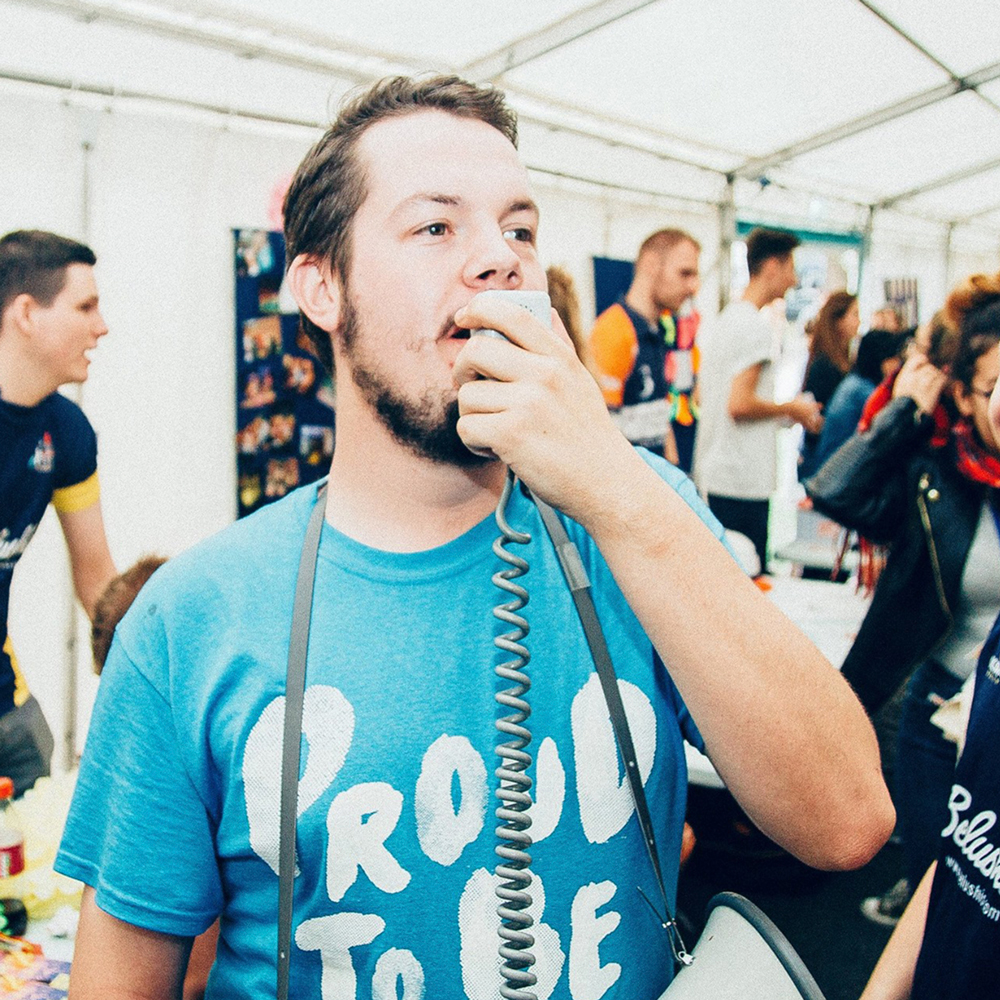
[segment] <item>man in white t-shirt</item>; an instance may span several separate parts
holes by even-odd
[[[744,534],[753,542],[763,574],[767,571],[767,542],[770,497],[776,488],[776,435],[781,419],[799,423],[808,431],[817,432],[823,424],[819,404],[803,394],[786,403],[774,403],[774,354],[772,329],[760,310],[796,285],[793,251],[800,241],[791,233],[756,228],[746,240],[750,281],[741,298],[730,303],[701,338],[701,419],[696,447],[695,478],[711,509],[727,529]]]

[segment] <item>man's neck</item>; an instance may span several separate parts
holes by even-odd
[[[758,310],[769,304],[776,297],[763,281],[752,278],[741,296],[742,300],[749,302],[755,306]]]
[[[659,323],[660,311],[649,292],[633,283],[624,298],[626,304],[634,311],[645,318],[649,326],[655,326]]]
[[[338,411],[335,450],[329,481],[326,518],[332,526],[354,540],[381,550],[400,552],[424,551],[454,540],[484,519],[495,507],[504,483],[505,469],[499,462],[468,468],[430,461],[400,444],[376,420],[354,420]]]
[[[6,402],[25,407],[35,406],[57,389],[59,385],[53,385],[30,359],[18,356],[15,350],[9,346],[10,336],[0,337],[0,397]]]

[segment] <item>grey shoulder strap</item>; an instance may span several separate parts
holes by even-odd
[[[664,916],[657,914],[670,940],[671,948],[679,964],[690,964],[690,957],[685,947],[668,901],[655,839],[654,830],[627,718],[621,698],[616,675],[591,592],[590,582],[577,547],[570,539],[554,508],[530,493],[554,546],[582,625],[608,708],[610,718],[634,801],[637,817],[654,873],[664,910]]]
[[[294,601],[287,670],[282,748],[279,849],[279,891],[277,959],[277,1000],[287,1000],[289,989],[295,858],[297,795],[300,762],[301,730],[312,601],[318,552],[325,512],[325,483],[320,488],[307,528],[299,565]]]

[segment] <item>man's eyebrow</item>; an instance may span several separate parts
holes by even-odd
[[[461,197],[438,192],[419,192],[407,198],[398,205],[398,211],[414,205],[418,205],[427,203],[452,207],[458,207],[464,202]]]
[[[528,211],[537,215],[540,214],[537,204],[532,199],[519,199],[508,205],[506,213],[514,213]]]
[[[416,205],[427,204],[439,205],[451,207],[461,207],[466,201],[460,196],[431,191],[417,193],[405,199],[398,207],[397,212]],[[539,211],[537,204],[529,198],[513,200],[505,209],[505,215],[524,211],[532,212],[537,215]]]

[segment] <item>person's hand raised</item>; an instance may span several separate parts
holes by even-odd
[[[929,414],[933,412],[948,379],[946,374],[930,362],[924,354],[914,353],[909,356],[899,372],[893,386],[893,398],[908,396],[914,400],[920,411]]]

